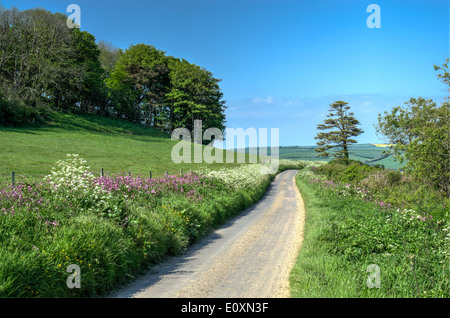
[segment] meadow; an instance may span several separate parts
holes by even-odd
[[[404,167],[405,163],[401,163],[397,161],[391,156],[387,156],[384,152],[388,150],[391,145],[377,144],[354,144],[349,147],[349,159],[360,161],[372,166],[378,165],[391,170],[398,170]],[[279,150],[279,155],[280,159],[310,161],[328,162],[333,159],[331,157],[327,158],[319,157],[317,152],[314,150],[316,146],[282,146]],[[247,148],[238,150],[240,151],[252,154],[257,154],[257,148]],[[270,149],[268,149],[268,153],[270,156]],[[333,154],[333,151],[329,152]]]
[[[13,170],[18,180],[25,178],[36,180],[42,179],[50,170],[55,162],[69,154],[77,154],[88,161],[94,174],[99,176],[102,168],[105,174],[131,173],[148,175],[151,170],[153,176],[160,176],[167,171],[171,174],[179,173],[181,168],[186,172],[197,169],[206,163],[185,163],[177,164],[172,161],[171,150],[179,142],[171,139],[171,135],[157,129],[135,124],[122,120],[94,115],[81,115],[58,113],[52,113],[51,117],[46,123],[23,127],[0,127],[0,177],[9,178]],[[210,169],[216,169],[228,167],[233,164],[226,164],[224,159],[222,163],[207,164]],[[248,154],[245,161],[249,161]],[[224,158],[227,156],[224,150]]]

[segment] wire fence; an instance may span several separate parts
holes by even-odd
[[[134,176],[147,177],[150,179],[161,176],[162,177],[172,175],[177,175],[192,174],[194,173],[191,169],[186,172],[181,168],[176,173],[172,171],[170,173],[167,169],[164,173],[155,173],[150,170],[146,175],[141,173],[135,174],[130,171],[128,172],[112,173],[108,172],[103,168],[98,172],[92,174],[97,177],[102,177],[116,175],[121,175],[128,174],[129,177]],[[15,186],[19,180],[24,180],[33,181],[42,180],[50,174],[17,174],[14,170],[8,175],[0,175],[0,180],[4,182],[9,183]]]

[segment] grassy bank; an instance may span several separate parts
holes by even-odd
[[[305,201],[306,211],[306,223],[304,243],[296,264],[291,274],[290,282],[293,297],[374,297],[379,298],[390,297],[449,297],[450,275],[450,255],[448,209],[446,214],[446,206],[436,202],[434,210],[429,204],[426,213],[420,210],[424,205],[401,207],[395,204],[396,200],[389,204],[385,195],[385,201],[380,201],[381,194],[353,183],[338,183],[313,172],[321,169],[314,168],[304,170],[296,176],[296,181]]]
[[[131,171],[131,173],[148,175],[151,170],[154,177],[167,171],[172,174],[178,173],[182,168],[184,172],[197,169],[206,162],[194,163],[194,151],[192,150],[192,163],[174,163],[171,157],[172,149],[179,142],[171,140],[171,136],[156,129],[116,119],[92,115],[81,115],[54,113],[49,121],[42,125],[17,128],[0,126],[0,175],[7,179],[12,171],[16,172],[17,179],[24,179],[20,176],[25,176],[32,179],[40,179],[49,172],[55,162],[69,154],[77,154],[88,161],[93,172],[98,175],[103,167],[105,173],[114,174]],[[210,169],[218,169],[235,165],[224,163],[213,163],[208,165]],[[224,152],[224,161],[225,163],[226,152]]]

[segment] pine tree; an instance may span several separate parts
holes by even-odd
[[[328,132],[321,132],[315,137],[318,147],[314,150],[320,153],[319,156],[324,157],[329,157],[330,155],[347,163],[349,162],[349,153],[348,149],[351,144],[357,143],[357,140],[351,139],[365,132],[361,129],[357,128],[357,125],[360,125],[359,121],[354,117],[354,113],[348,111],[351,109],[347,102],[341,101],[337,101],[330,105],[329,113],[323,124],[319,124],[317,127],[318,130],[327,130],[336,129]],[[327,151],[334,148],[340,149],[330,154]]]

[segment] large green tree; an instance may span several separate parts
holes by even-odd
[[[398,106],[378,117],[377,131],[386,137],[388,143],[396,145],[389,150],[400,162],[407,161],[404,169],[408,171],[420,181],[421,186],[435,188],[450,196],[450,100],[448,99],[439,105],[432,100],[419,97],[410,99],[404,106]],[[438,75],[439,79],[450,87],[450,78],[448,70],[448,60],[441,66],[435,66],[435,69],[441,71]]]
[[[22,124],[31,122],[40,117],[40,112],[56,111],[87,112],[115,116],[137,123],[142,123],[169,132],[175,128],[182,127],[193,130],[195,120],[202,120],[204,129],[215,127],[223,131],[225,127],[225,104],[218,80],[208,70],[183,60],[167,56],[163,52],[150,45],[143,44],[131,45],[127,50],[123,51],[101,41],[97,44],[93,35],[77,28],[67,28],[67,15],[59,13],[54,14],[44,9],[34,9],[22,11],[14,8],[7,9],[0,7],[0,113],[3,117],[0,123],[5,124],[11,123]],[[31,117],[30,121],[22,120],[21,117]]]
[[[323,124],[319,124],[317,127],[318,130],[332,130],[330,131],[318,133],[315,139],[319,141],[317,143],[318,147],[314,150],[319,153],[319,156],[326,157],[332,156],[346,163],[349,163],[349,146],[358,142],[351,137],[355,137],[365,132],[356,126],[361,123],[354,117],[354,113],[348,111],[351,109],[347,102],[341,101],[337,101],[330,105],[329,112]],[[328,150],[337,148],[337,151],[333,151],[332,153],[327,152]]]
[[[54,14],[42,9],[36,9],[21,11],[14,8],[9,10],[4,9],[0,11],[0,36],[1,40],[0,59],[0,81],[5,97],[9,100],[20,98],[32,106],[42,100],[46,101],[52,98],[50,89],[56,91],[61,87],[60,93],[65,91],[69,77],[67,73],[71,73],[68,60],[71,54],[72,41],[71,32],[66,25],[67,17],[61,14]]]
[[[104,70],[108,76],[114,68],[120,56],[123,52],[122,50],[114,46],[112,43],[103,41],[99,41],[97,44],[98,48],[100,52],[99,60]]]
[[[143,122],[149,126],[158,126],[164,104],[164,99],[169,83],[169,71],[166,64],[165,52],[159,50],[152,46],[144,44],[139,44],[135,45],[131,45],[124,53],[120,55],[107,81],[107,85],[112,91],[111,95],[116,106],[118,113],[126,119],[136,122]]]
[[[205,69],[189,62],[183,59],[178,59],[170,57],[168,65],[169,65],[171,82],[170,89],[166,96],[166,103],[168,107],[171,128],[186,128],[192,131],[196,120],[201,120],[203,130],[210,128],[217,128],[224,133],[226,116],[225,115],[226,106],[219,84],[221,80],[215,78],[213,74]],[[203,143],[210,143],[206,139]]]
[[[28,107],[43,108],[51,107],[58,110],[96,111],[104,100],[103,69],[99,61],[100,52],[97,47],[94,37],[87,32],[75,28],[71,29],[67,27],[67,16],[59,13],[54,14],[44,9],[34,9],[22,11],[14,8],[0,10],[0,89],[5,99],[17,105],[24,104]]]
[[[81,31],[75,28],[72,32],[73,38],[73,58],[71,66],[78,73],[76,77],[72,78],[72,82],[75,92],[75,103],[81,112],[85,112],[105,114],[106,101],[107,97],[106,86],[104,81],[107,73],[100,62],[100,51],[95,41],[95,37],[91,34],[85,31]]]

